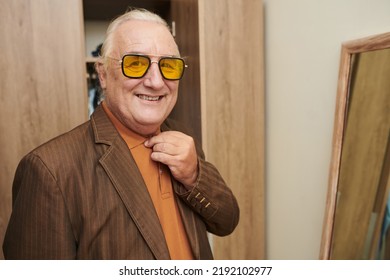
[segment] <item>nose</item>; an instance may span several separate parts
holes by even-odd
[[[164,83],[164,79],[159,69],[159,66],[158,61],[151,61],[151,63],[147,73],[145,77],[145,86],[146,86],[154,88],[159,88],[163,87]]]

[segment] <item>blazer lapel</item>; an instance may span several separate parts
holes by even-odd
[[[126,208],[154,255],[156,259],[170,259],[169,253],[158,217],[142,177],[130,152],[126,144],[115,129],[101,107],[98,107],[93,116],[92,121],[95,134],[95,142],[111,145],[102,156],[99,161],[109,177],[123,202]]]

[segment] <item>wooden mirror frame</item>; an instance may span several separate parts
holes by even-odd
[[[359,53],[390,48],[390,32],[367,37],[343,43],[341,48],[340,67],[339,72],[335,116],[334,123],[333,140],[332,153],[329,174],[328,189],[321,244],[320,251],[320,259],[330,259],[333,232],[336,206],[340,167],[343,142],[343,137],[346,123],[345,119],[348,106],[352,56]]]

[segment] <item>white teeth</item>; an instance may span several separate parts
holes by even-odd
[[[157,101],[161,98],[159,96],[155,96],[155,97],[143,95],[138,95],[139,98],[144,100],[151,101]]]

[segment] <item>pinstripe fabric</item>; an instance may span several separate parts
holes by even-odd
[[[13,208],[3,245],[5,259],[170,259],[169,254],[158,218],[145,185],[126,144],[117,132],[100,106],[92,116],[91,120],[37,148],[22,159],[17,169],[13,185]],[[190,191],[173,179],[173,187],[178,198],[179,210],[196,259],[212,259],[212,253],[208,242],[206,230],[218,235],[225,235],[231,233],[238,223],[239,211],[236,200],[216,169],[209,163],[204,161],[202,152],[198,148],[200,175],[197,185]],[[162,130],[170,129],[168,125],[163,125]]]

